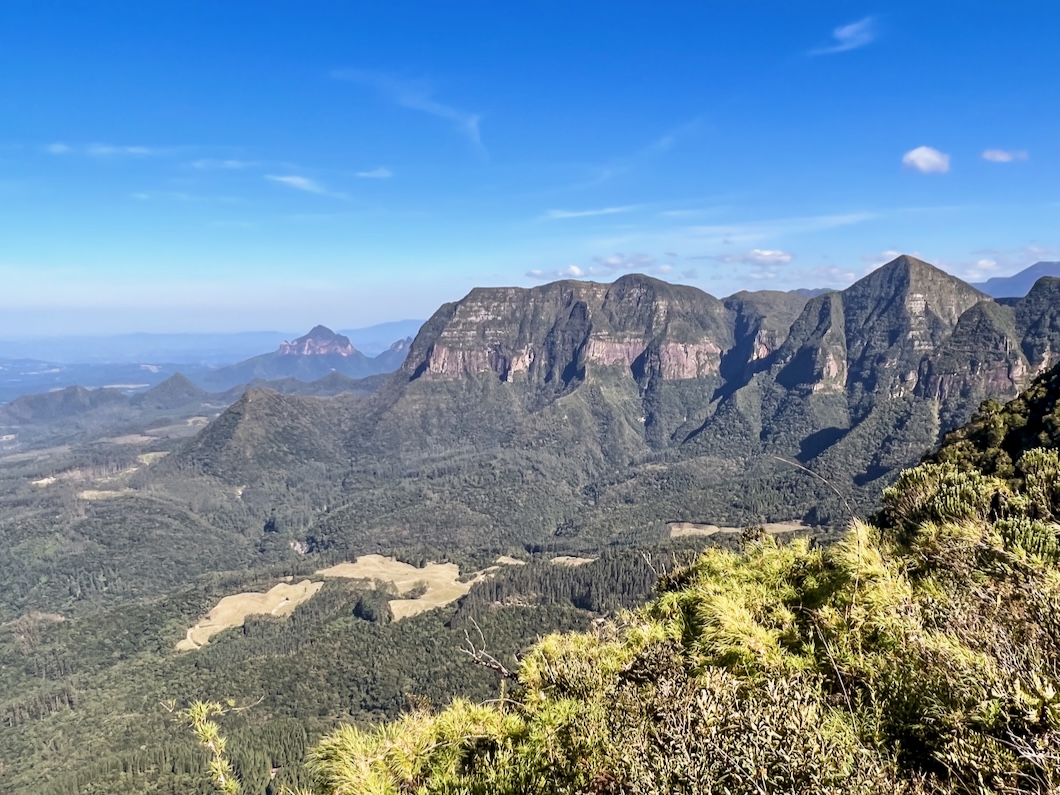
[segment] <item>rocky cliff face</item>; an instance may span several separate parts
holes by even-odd
[[[539,408],[543,394],[564,395],[584,384],[624,382],[640,396],[639,418],[647,444],[656,450],[691,438],[709,446],[716,437],[739,438],[746,453],[759,448],[809,460],[858,430],[860,448],[879,443],[866,440],[891,436],[891,460],[932,443],[933,435],[965,420],[983,398],[1012,396],[1060,354],[1060,280],[1043,279],[1027,297],[1003,306],[967,284],[916,258],[901,256],[846,289],[810,297],[787,293],[739,293],[721,301],[695,288],[675,286],[640,275],[628,275],[610,285],[568,281],[531,288],[474,289],[464,300],[441,307],[413,343],[402,370],[409,381],[458,381],[468,376],[490,376],[502,383],[528,386],[535,397],[524,405]]]
[[[348,337],[338,334],[323,326],[318,325],[305,335],[289,342],[283,342],[279,347],[277,353],[282,356],[311,356],[334,355],[346,357],[352,356],[358,352],[354,347]]]
[[[731,307],[695,288],[672,285],[643,276],[631,274],[610,285],[567,281],[530,289],[510,288],[476,289],[460,302],[443,306],[421,331],[403,368],[410,377],[455,379],[470,374],[490,373],[505,382],[518,381],[565,385],[584,379],[586,372],[598,368],[619,368],[638,381],[677,381],[716,377],[721,375],[723,358],[740,343],[745,343],[747,360],[767,356],[778,343],[780,330],[766,325],[760,312],[757,317],[741,302]]]

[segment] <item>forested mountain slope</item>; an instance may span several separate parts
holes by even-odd
[[[1060,357],[1060,327],[1053,298],[1060,282],[1044,278],[1025,299],[1000,304],[923,261],[901,256],[844,290],[809,298],[787,293],[741,293],[721,301],[701,291],[633,274],[611,284],[565,281],[534,288],[482,288],[441,309],[421,328],[400,371],[352,412],[340,401],[309,405],[278,397],[267,412],[245,411],[241,452],[232,458],[213,430],[206,458],[202,441],[175,455],[159,473],[201,471],[230,484],[303,483],[267,463],[291,431],[275,417],[314,416],[298,444],[302,472],[310,461],[326,467],[343,488],[319,499],[329,507],[313,520],[305,535],[313,548],[364,551],[410,545],[462,548],[554,541],[574,546],[663,537],[672,522],[742,523],[800,518],[819,525],[840,522],[846,510],[834,492],[867,511],[900,467],[911,465],[947,431],[966,421],[985,398],[1008,398]],[[246,469],[213,465],[213,456],[249,462]],[[829,485],[798,470],[793,463],[816,471]],[[217,491],[218,511],[232,498]],[[269,510],[285,510],[280,499]]]
[[[325,738],[309,755],[317,793],[623,793],[1052,793],[1060,786],[1060,459],[1056,443],[1060,374],[1058,365],[1007,407],[991,406],[968,427],[951,435],[935,459],[901,474],[873,525],[854,520],[840,543],[822,549],[802,540],[786,544],[748,534],[743,552],[709,551],[691,565],[662,577],[656,599],[587,633],[549,636],[525,655],[504,698],[477,705],[460,699],[441,712],[417,708],[392,724],[367,731],[346,726]],[[1020,473],[1006,481],[989,473]]]

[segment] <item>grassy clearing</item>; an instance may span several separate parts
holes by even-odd
[[[154,463],[168,455],[168,451],[158,451],[154,452],[150,452],[141,454],[137,456],[138,460],[145,465],[150,465]]]
[[[401,598],[390,600],[389,604],[395,620],[415,615],[450,603],[467,594],[474,583],[489,575],[497,566],[478,573],[469,581],[461,583],[459,567],[452,563],[429,563],[421,569],[385,556],[372,554],[317,571],[313,576],[360,580],[370,583],[381,582],[390,583],[401,596],[425,586],[424,592],[416,598]],[[304,580],[298,584],[281,583],[264,593],[255,592],[241,593],[225,597],[201,620],[188,630],[186,638],[177,643],[177,651],[188,651],[200,648],[215,634],[231,627],[242,626],[247,616],[266,614],[286,617],[300,604],[313,597],[324,582]],[[119,496],[119,492],[94,492],[108,496]],[[511,558],[511,566],[523,562]],[[509,563],[499,558],[498,563]]]
[[[421,569],[385,556],[372,554],[360,557],[356,561],[343,563],[315,572],[319,576],[391,582],[400,594],[408,593],[421,584],[426,585],[426,591],[416,599],[396,599],[389,602],[395,620],[414,615],[448,604],[468,593],[473,582],[459,582],[459,567],[452,563],[429,563]]]
[[[115,490],[107,490],[87,489],[82,491],[77,494],[77,498],[88,501],[99,501],[119,498],[134,493],[133,489],[124,488]]]
[[[177,651],[188,651],[200,648],[207,643],[212,636],[229,628],[242,626],[248,615],[266,615],[287,616],[300,604],[311,598],[323,585],[322,581],[314,582],[304,580],[296,584],[280,583],[264,593],[246,592],[225,597],[201,620],[187,631],[187,636],[176,645]]]
[[[28,462],[38,461],[42,461],[52,456],[64,455],[70,452],[71,448],[67,445],[53,447],[8,454],[0,456],[0,465],[11,465]]]
[[[496,559],[495,564],[498,565],[526,565],[526,561],[522,560],[506,555],[502,555]]]
[[[675,538],[691,536],[711,536],[717,534],[736,534],[741,532],[746,528],[729,526],[721,526],[710,524],[701,524],[685,522],[674,522],[668,524],[670,531],[670,538]],[[762,525],[767,533],[776,534],[801,530],[809,529],[809,526],[797,521],[766,523]]]
[[[140,434],[135,433],[114,437],[108,437],[100,440],[113,445],[142,445],[155,442],[157,439],[153,437]]]
[[[596,561],[596,558],[572,556],[557,556],[551,559],[551,563],[554,565],[569,567],[574,567],[588,564]]]

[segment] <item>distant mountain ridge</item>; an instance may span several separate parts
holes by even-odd
[[[355,348],[348,337],[319,324],[306,334],[293,340],[282,342],[274,352],[261,355],[196,376],[199,386],[216,391],[222,391],[257,380],[272,380],[294,378],[303,381],[314,381],[334,372],[352,378],[361,378],[395,370],[401,364],[403,340],[394,344],[390,349],[375,357],[367,357]]]
[[[1044,277],[1060,277],[1060,262],[1054,261],[1041,261],[1015,274],[1005,277],[994,277],[984,282],[973,284],[974,287],[995,298],[1016,298],[1026,296],[1038,280]]]
[[[597,539],[664,532],[667,521],[735,523],[799,518],[812,522],[831,522],[846,511],[829,489],[785,461],[809,467],[856,504],[871,505],[894,472],[913,463],[948,430],[966,421],[985,398],[1007,398],[1060,358],[1060,280],[1042,279],[1026,298],[1002,303],[923,261],[903,255],[843,290],[810,297],[778,292],[739,293],[721,300],[695,288],[630,273],[611,284],[563,281],[532,288],[476,288],[463,299],[444,305],[423,325],[400,369],[348,417],[339,405],[319,409],[342,440],[292,442],[282,427],[300,428],[299,406],[280,397],[242,406],[238,468],[208,467],[224,483],[267,482],[288,474],[299,456],[333,466],[342,460],[357,475],[307,535],[317,547],[362,545],[384,526],[408,543],[475,544],[512,531],[523,541],[553,537]],[[203,468],[230,443],[207,428],[191,468]],[[260,462],[286,448],[283,473]],[[165,466],[180,467],[179,453]]]

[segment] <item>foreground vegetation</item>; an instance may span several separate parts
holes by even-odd
[[[1058,453],[1060,367],[1006,409],[990,403],[968,429],[949,438],[937,456],[900,476],[872,524],[854,520],[841,542],[823,548],[801,539],[786,544],[750,533],[741,552],[713,550],[662,578],[655,600],[584,633],[552,635],[538,643],[519,665],[513,691],[485,704],[459,699],[440,712],[423,707],[371,730],[346,726],[326,736],[309,754],[318,792],[339,795],[358,793],[1039,793],[1060,791],[1060,457]]]

